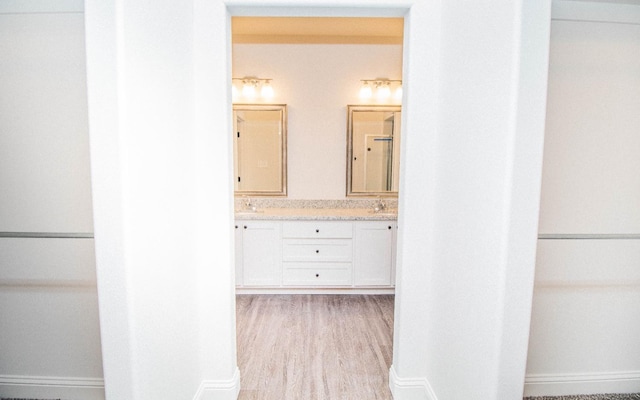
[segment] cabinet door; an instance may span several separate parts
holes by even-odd
[[[244,286],[276,286],[281,284],[281,232],[280,223],[264,221],[242,221],[238,229],[242,228],[242,279]]]
[[[236,221],[235,224],[234,236],[235,242],[235,278],[236,286],[242,286],[244,282],[243,281],[243,240],[242,242],[243,234],[243,226],[242,221]]]
[[[397,271],[396,267],[397,255],[397,244],[398,230],[398,226],[396,221],[391,224],[393,233],[392,236],[392,241],[391,248],[392,246],[391,277],[391,285],[394,286],[396,285],[396,279]]]
[[[392,255],[392,247],[393,229],[396,222],[390,221],[361,221],[356,223],[355,263],[354,264],[355,273],[354,282],[355,286],[387,286],[391,284]]]

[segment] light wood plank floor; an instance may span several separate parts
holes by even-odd
[[[240,400],[357,400],[392,399],[388,386],[388,376],[392,355],[393,313],[394,295],[237,295],[237,317],[238,361],[241,374],[241,385]]]

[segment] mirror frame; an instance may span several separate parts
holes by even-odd
[[[234,196],[254,196],[287,197],[287,143],[287,104],[247,104],[239,103],[232,106],[232,120],[235,119],[235,111],[281,111],[281,125],[282,129],[281,152],[282,157],[281,162],[281,185],[280,189],[271,191],[269,190],[260,191],[242,190],[234,190]],[[235,147],[233,150],[233,159],[234,165],[232,169],[234,173],[234,180],[236,170],[235,163],[237,157]],[[232,134],[235,138],[235,132],[232,131]],[[233,122],[232,127],[235,126],[235,122]]]
[[[347,159],[346,178],[346,197],[389,197],[398,198],[398,191],[370,192],[352,192],[352,169],[353,147],[353,111],[375,111],[398,112],[402,111],[401,105],[347,105],[347,150],[346,155]]]

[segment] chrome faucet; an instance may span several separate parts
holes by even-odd
[[[376,206],[374,207],[374,211],[376,212],[380,212],[385,210],[386,208],[386,203],[379,197],[378,196],[378,201]]]
[[[253,206],[251,202],[251,199],[249,197],[243,196],[244,200],[244,207],[246,210],[250,210],[254,207]]]

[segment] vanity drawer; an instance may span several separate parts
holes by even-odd
[[[333,268],[327,268],[321,263],[285,263],[285,267],[283,273],[283,285],[288,286],[322,286],[326,285],[339,286],[347,286],[351,285],[351,263],[340,263],[332,265]]]
[[[282,256],[284,261],[326,262],[350,262],[352,259],[352,239],[315,239],[311,240],[289,239],[283,239],[283,251]]]
[[[283,222],[283,238],[352,238],[353,234],[353,227],[352,223],[348,222],[307,221],[303,222]]]

